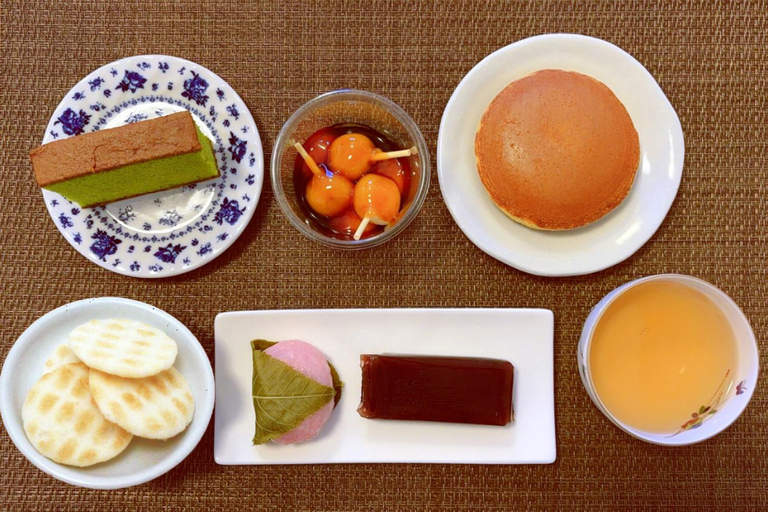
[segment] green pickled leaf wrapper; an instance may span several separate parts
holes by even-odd
[[[259,350],[263,351],[278,343],[262,339],[257,339],[250,342],[253,350]]]
[[[330,363],[328,363],[330,368],[333,386],[335,391],[334,402],[334,409],[339,402],[342,393],[343,383],[340,379],[339,375],[335,367]]]
[[[256,426],[253,441],[254,445],[264,444],[296,428],[308,417],[315,413],[332,400],[337,404],[342,385],[334,368],[330,365],[334,388],[320,384],[285,363],[268,355],[263,351],[277,343],[265,340],[253,340],[251,344],[253,351],[253,372],[252,393],[254,408],[256,415]]]

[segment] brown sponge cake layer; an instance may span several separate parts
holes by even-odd
[[[201,146],[197,136],[194,120],[188,110],[158,118],[126,125],[118,128],[106,129],[48,143],[31,151],[30,155],[37,184],[42,187],[90,174],[113,170],[128,165],[200,151]]]

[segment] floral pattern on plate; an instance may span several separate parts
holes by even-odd
[[[126,58],[101,67],[79,82],[66,96],[56,109],[47,128],[43,143],[153,118],[184,110],[190,111],[201,130],[212,142],[221,174],[217,179],[112,203],[103,207],[83,208],[48,190],[42,190],[51,217],[68,242],[87,258],[108,270],[137,277],[154,278],[176,275],[198,268],[218,256],[236,240],[250,221],[258,202],[263,181],[263,151],[260,137],[252,117],[241,98],[219,77],[205,68],[189,61],[169,56],[152,55]]]

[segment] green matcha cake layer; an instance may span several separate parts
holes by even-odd
[[[102,205],[120,200],[145,194],[173,188],[218,177],[219,173],[211,143],[198,129],[198,136],[202,149],[196,152],[129,165],[105,172],[87,175],[50,185],[44,188],[58,193],[84,207]]]
[[[154,119],[131,124],[122,127],[98,131],[46,144],[30,152],[33,168],[38,184],[42,187],[58,193],[84,207],[101,205],[127,198],[181,186],[218,177],[219,171],[210,141],[200,132],[189,112],[185,111]]]

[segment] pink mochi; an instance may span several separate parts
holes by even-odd
[[[285,340],[277,343],[263,352],[285,363],[306,376],[325,386],[334,387],[328,362],[316,348],[306,342],[298,340]],[[316,436],[330,417],[334,407],[334,401],[332,400],[316,412],[304,420],[299,426],[275,439],[274,442],[281,444],[289,444],[301,442],[311,439]]]

